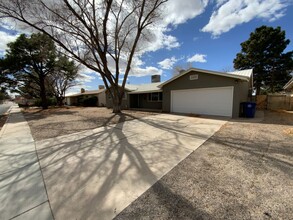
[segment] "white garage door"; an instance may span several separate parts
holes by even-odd
[[[232,117],[233,95],[233,87],[219,87],[215,88],[194,89],[184,90],[171,90],[171,111],[177,113],[190,113],[210,115],[225,116]]]

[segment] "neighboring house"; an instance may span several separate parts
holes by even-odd
[[[76,105],[82,105],[82,101],[87,98],[89,98],[95,96],[99,99],[97,99],[97,103],[96,105],[101,107],[106,106],[106,95],[105,91],[104,86],[99,86],[99,89],[97,90],[91,90],[87,91],[83,89],[81,89],[81,92],[76,94],[70,95],[65,97],[65,101],[67,105],[75,106]]]
[[[17,104],[24,105],[32,106],[35,102],[36,100],[34,98],[30,98],[24,97],[20,95],[15,95],[15,99],[14,100]]]
[[[136,85],[125,85],[125,96],[122,104],[122,108],[133,109],[156,110],[164,112],[195,114],[212,115],[232,117],[239,117],[240,103],[245,101],[249,101],[251,96],[253,85],[253,69],[232,72],[228,73],[205,70],[201,69],[191,68],[163,83],[155,82],[150,84]],[[106,92],[107,100],[107,107],[112,107],[112,101],[108,92]]]

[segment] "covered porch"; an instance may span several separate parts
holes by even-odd
[[[137,110],[154,111],[158,111],[158,112],[162,111],[162,92],[152,92],[148,93],[129,93],[129,105],[130,109]]]

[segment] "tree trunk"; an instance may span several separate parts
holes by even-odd
[[[113,113],[117,114],[120,113],[121,113],[121,108],[122,100],[122,96],[121,98],[116,95],[114,95],[113,99],[112,97],[113,103]]]
[[[58,106],[61,106],[59,107],[63,106],[63,102],[64,98],[59,96],[55,96],[55,97],[57,101]]]
[[[121,113],[121,101],[119,101],[119,97],[114,97],[113,102],[113,113],[117,114]]]
[[[45,81],[44,77],[40,77],[40,96],[42,103],[42,109],[48,109],[48,105],[45,86]]]

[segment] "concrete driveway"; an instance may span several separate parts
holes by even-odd
[[[202,144],[227,122],[223,120],[195,118],[165,114],[151,116],[136,120],[128,121],[110,126],[36,142],[36,146],[50,203],[55,219],[110,219],[114,217],[149,188],[157,181]]]

